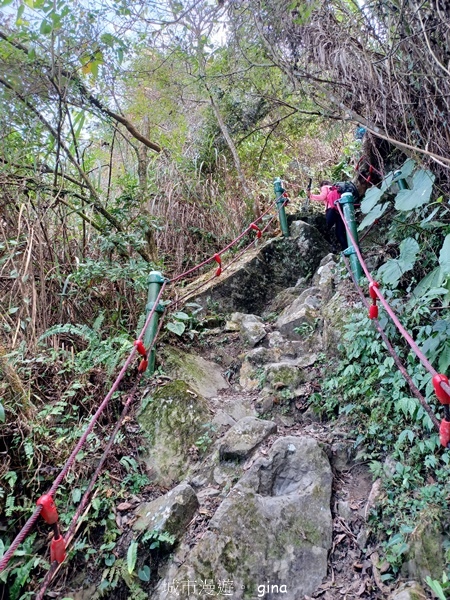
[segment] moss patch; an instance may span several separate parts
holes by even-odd
[[[169,486],[183,477],[189,469],[189,450],[204,432],[204,426],[208,421],[210,416],[205,399],[198,394],[194,393],[184,381],[175,380],[158,389],[152,399],[138,417],[141,427],[149,434],[150,438],[146,463],[155,480],[161,484]]]

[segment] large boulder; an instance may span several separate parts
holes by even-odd
[[[200,293],[195,293],[195,288],[202,282],[211,278],[211,273],[207,274],[186,287],[186,294],[192,286],[192,295],[188,297],[205,307],[209,304],[216,304],[224,312],[238,311],[243,313],[261,315],[268,302],[282,290],[296,284],[299,278],[305,277],[310,278],[318,267],[322,258],[329,253],[329,245],[316,228],[302,221],[298,221],[291,225],[295,235],[289,238],[279,237],[271,239],[254,249],[250,250],[223,272],[221,276],[208,282]],[[225,267],[227,262],[224,257],[223,262]]]
[[[144,458],[146,466],[155,482],[168,488],[184,478],[190,467],[190,455],[197,442],[205,432],[205,425],[210,422],[211,418],[208,406],[205,399],[189,387],[184,381],[175,380],[157,389],[153,396],[137,417],[142,428],[149,436],[148,453]]]
[[[307,437],[286,437],[278,440],[273,446],[268,457],[256,460],[223,502],[210,522],[209,529],[194,549],[177,562],[177,556],[152,596],[154,600],[167,600],[172,599],[174,582],[196,582],[196,590],[189,590],[194,598],[207,598],[206,585],[212,590],[223,593],[224,582],[228,582],[229,594],[234,600],[253,599],[269,589],[266,597],[277,597],[270,592],[279,593],[288,600],[296,600],[314,592],[321,583],[327,572],[327,554],[331,546],[332,524],[330,505],[332,474],[327,458],[314,439]],[[186,600],[189,596],[186,589],[177,588],[178,597]]]

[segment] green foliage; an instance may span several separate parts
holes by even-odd
[[[435,595],[438,600],[448,600],[449,595],[445,593],[450,591],[450,581],[445,573],[443,573],[442,580],[441,582],[434,580],[429,576],[426,577],[426,582],[429,587]]]
[[[206,423],[202,425],[204,432],[195,442],[195,446],[203,453],[206,453],[213,441],[214,435],[218,427],[212,423]]]
[[[78,352],[75,356],[75,367],[81,374],[97,366],[102,366],[106,368],[108,375],[112,375],[115,369],[132,347],[132,343],[129,336],[125,334],[119,334],[112,337],[108,335],[106,339],[102,339],[100,329],[104,319],[104,314],[100,313],[91,328],[86,325],[74,325],[70,324],[60,325],[56,325],[47,330],[39,339],[40,342],[52,336],[59,336],[68,335],[80,338],[87,343],[87,348]]]
[[[382,477],[385,493],[370,518],[371,529],[383,543],[384,555],[395,573],[399,570],[408,549],[408,538],[421,514],[431,509],[444,510],[447,504],[447,470],[450,463],[450,454],[442,451],[439,440],[429,416],[416,398],[411,396],[404,380],[364,311],[355,310],[350,316],[346,325],[341,349],[344,357],[332,377],[327,371],[321,393],[312,397],[314,409],[333,418],[339,415],[344,416],[351,428],[355,446],[358,450],[358,458],[369,461],[374,477]],[[414,381],[431,405],[435,405],[429,376],[416,360],[403,349],[394,330],[385,323],[385,328],[410,367]],[[436,321],[435,327],[419,329],[417,340],[435,340],[422,343],[430,359],[437,357],[448,342],[448,322]],[[384,458],[387,454],[395,467],[394,473],[385,472]],[[403,314],[404,325],[410,329],[417,316]],[[450,355],[445,350],[445,365]]]
[[[128,549],[127,554],[127,565],[128,573],[131,574],[133,573],[136,565],[137,560],[137,556],[138,544],[136,541],[132,541]]]
[[[403,274],[413,269],[417,255],[420,249],[417,241],[412,238],[405,238],[400,245],[400,254],[398,258],[390,260],[380,267],[378,271],[377,277],[381,279],[384,284],[390,285],[396,287]]]

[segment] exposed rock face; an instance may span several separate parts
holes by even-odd
[[[153,480],[162,485],[167,486],[172,485],[185,477],[190,465],[189,451],[204,432],[204,425],[211,420],[209,410],[204,398],[191,390],[185,382],[176,380],[157,389],[153,397],[138,417],[139,422],[144,430],[150,434],[151,440],[148,449],[148,455],[145,459],[146,465],[150,472]]]
[[[274,422],[262,420],[255,417],[249,416],[238,421],[225,435],[220,441],[219,450],[219,455],[222,460],[239,460],[244,459],[263,441],[271,434],[277,431],[277,427]]]
[[[179,349],[171,347],[164,350],[164,363],[166,367],[170,372],[172,376],[184,381],[191,386],[192,389],[205,398],[212,398],[221,390],[229,388],[229,384],[222,375],[220,367],[216,364],[197,355],[184,352]]]
[[[134,531],[142,531],[144,530],[162,532],[166,532],[178,539],[184,532],[186,527],[193,517],[199,505],[197,497],[191,486],[186,483],[182,483],[174,488],[166,494],[151,502],[143,503],[136,509],[135,513],[138,518],[133,525]]]
[[[206,307],[209,302],[218,303],[222,311],[227,312],[239,311],[244,313],[260,315],[266,307],[267,303],[286,287],[294,286],[300,277],[311,277],[319,265],[322,258],[329,253],[329,246],[316,228],[302,221],[298,221],[292,224],[292,238],[276,238],[269,240],[254,250],[248,252],[219,277],[210,282],[200,294],[193,292],[192,299]],[[195,286],[200,282],[197,278]],[[209,279],[210,273],[204,278]]]
[[[210,523],[209,531],[187,556],[184,564],[178,567],[176,558],[153,594],[154,600],[172,600],[174,581],[198,581],[194,598],[208,598],[204,590],[207,583],[216,587],[227,580],[234,600],[255,599],[265,586],[276,586],[286,600],[296,600],[312,593],[320,584],[327,571],[327,554],[331,544],[332,526],[330,503],[332,475],[327,458],[314,439],[306,437],[286,437],[278,440],[273,446],[267,459],[258,459],[240,480],[220,506]],[[189,599],[187,591],[178,589],[179,598]],[[267,598],[279,596],[267,594]]]

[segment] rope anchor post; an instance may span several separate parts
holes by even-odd
[[[355,218],[354,204],[355,200],[352,194],[346,191],[337,202],[342,205],[344,218],[347,225],[351,232],[356,244],[359,244],[357,228]],[[347,237],[348,247],[344,252],[345,256],[349,256],[352,271],[358,283],[362,276],[362,269],[351,239],[347,231]]]
[[[397,182],[398,186],[399,186],[400,190],[405,190],[409,189],[409,188],[405,179],[404,178],[401,170],[398,170],[394,172],[393,176],[392,183]]]
[[[147,318],[159,295],[165,279],[159,271],[151,271],[147,280],[148,286],[148,298],[146,308],[146,314]],[[158,304],[144,334],[144,344],[146,348],[150,347],[157,334],[160,316],[164,311],[164,307],[162,304]],[[152,375],[154,371],[156,354],[156,348],[153,346],[150,351],[148,359],[148,367],[147,371],[148,375]]]
[[[276,198],[276,203],[278,210],[280,226],[282,233],[284,237],[290,237],[289,229],[285,209],[285,205],[287,201],[287,195],[285,195],[285,190],[282,186],[281,178],[277,177],[274,181],[274,190]]]

